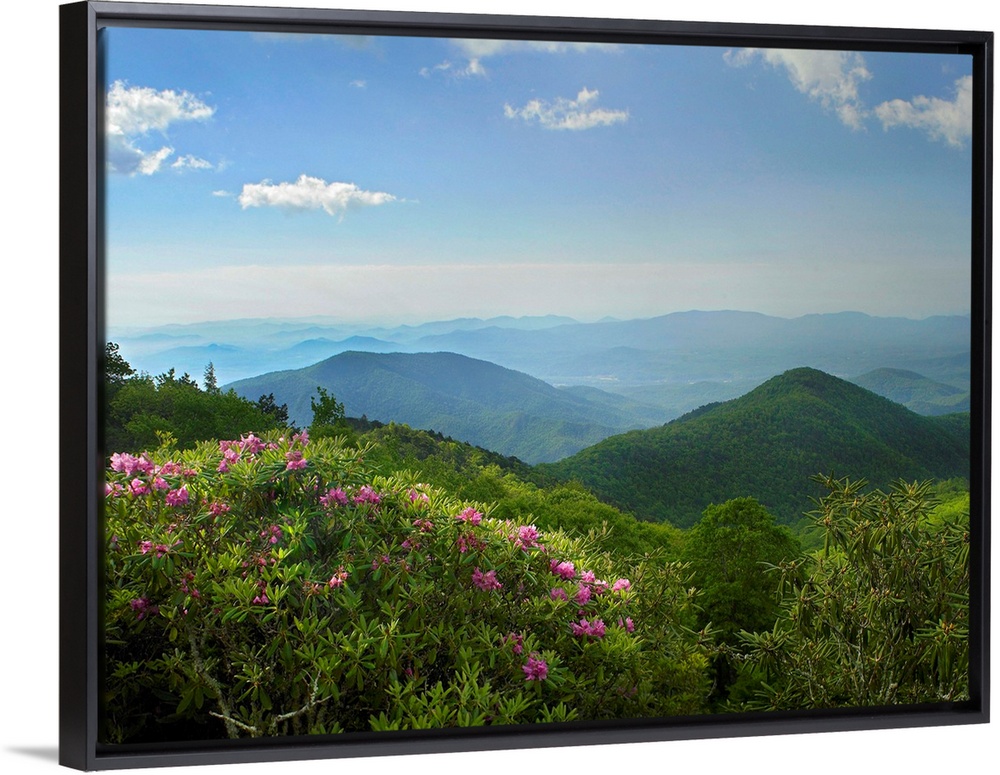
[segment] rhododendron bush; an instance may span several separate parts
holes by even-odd
[[[653,555],[625,562],[584,539],[490,517],[490,504],[465,503],[405,472],[386,475],[365,463],[365,453],[334,438],[310,440],[304,432],[284,437],[247,435],[177,451],[168,440],[156,451],[113,454],[106,473],[104,741],[113,743],[670,716],[705,711],[709,637],[692,629],[694,597],[682,566]]]

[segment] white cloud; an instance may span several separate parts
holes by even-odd
[[[478,59],[511,53],[528,52],[557,53],[599,51],[610,52],[620,50],[616,44],[561,41],[535,41],[513,40],[483,39],[460,39],[452,42],[464,53],[470,58]]]
[[[432,67],[425,67],[420,70],[420,74],[426,77],[436,73],[443,73],[456,77],[487,76],[487,70],[482,61],[486,58],[524,52],[536,52],[556,54],[593,51],[612,52],[620,50],[617,44],[576,42],[480,39],[457,39],[452,42],[467,59],[465,66],[457,66],[447,60]]]
[[[113,83],[107,94],[105,116],[108,167],[111,172],[133,175],[137,173],[150,175],[160,170],[164,162],[175,150],[167,144],[154,151],[147,151],[140,147],[139,140],[154,131],[164,134],[171,125],[178,122],[208,120],[216,110],[187,92],[168,90],[158,91],[149,87],[130,87],[120,80]],[[189,155],[178,159],[173,166],[201,168],[202,160]]]
[[[628,121],[628,112],[624,110],[614,110],[592,106],[600,93],[596,90],[590,90],[584,87],[574,99],[558,98],[552,103],[537,99],[531,100],[523,108],[515,108],[508,104],[504,106],[505,117],[513,119],[520,118],[529,122],[537,120],[543,128],[557,130],[583,130]]]
[[[933,140],[942,140],[951,146],[961,148],[971,135],[972,125],[972,76],[965,76],[955,81],[955,97],[951,101],[935,97],[917,96],[910,100],[895,99],[876,106],[874,113],[881,122],[884,130],[899,126],[921,129]]]
[[[232,193],[225,190],[215,190],[211,192],[212,196],[219,197],[230,197],[234,196]]]
[[[421,68],[420,73],[423,77],[428,77],[435,73],[444,73],[454,77],[486,76],[487,72],[479,58],[471,58],[464,67],[456,66],[451,62],[446,60],[434,66]]]
[[[367,85],[366,81],[362,79],[357,79],[352,81],[348,84],[354,88],[364,89]]]
[[[855,52],[803,50],[763,49],[751,48],[725,52],[724,60],[734,67],[746,67],[758,58],[775,68],[783,69],[796,89],[818,102],[826,109],[834,111],[844,124],[853,129],[861,129],[867,112],[859,95],[859,85],[872,77],[862,56]]]
[[[256,184],[245,184],[237,200],[243,209],[254,207],[273,207],[293,211],[301,211],[321,209],[331,215],[342,215],[347,209],[362,206],[375,206],[397,201],[397,197],[384,192],[374,192],[361,189],[353,183],[335,182],[328,183],[322,179],[302,174],[294,183],[286,182],[275,184],[266,180]]]
[[[196,169],[209,169],[213,168],[212,163],[189,154],[180,157],[174,161],[171,167],[177,169],[187,168]]]

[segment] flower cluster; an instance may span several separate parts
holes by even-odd
[[[462,522],[476,526],[480,525],[483,517],[483,515],[471,507],[465,509],[455,518]]]
[[[517,531],[509,537],[514,542],[515,546],[525,551],[540,546],[539,539],[540,535],[538,529],[533,525],[524,525],[518,527]]]
[[[550,569],[553,574],[565,580],[569,580],[574,578],[576,574],[574,564],[568,561],[559,562],[553,559],[550,563]]]
[[[472,582],[478,588],[484,591],[493,591],[501,589],[503,585],[496,577],[496,570],[491,570],[484,573],[476,566],[472,574]]]
[[[376,505],[380,503],[382,499],[382,495],[377,492],[369,485],[364,485],[358,489],[353,497],[353,501],[356,505],[360,505],[364,503],[369,503]]]
[[[335,506],[343,506],[348,504],[348,496],[341,488],[331,488],[327,493],[319,498],[321,505],[330,510]]]
[[[605,637],[605,625],[602,619],[595,619],[590,621],[582,619],[578,622],[571,623],[571,630],[574,636],[581,637],[591,637],[599,639]]]
[[[333,574],[328,583],[330,588],[338,588],[342,586],[349,577],[350,574],[345,570],[343,566],[340,566],[337,572]]]
[[[166,505],[174,507],[185,505],[189,502],[189,494],[186,485],[177,489],[171,490],[166,494],[165,499]]]
[[[548,664],[535,653],[532,653],[528,658],[526,664],[522,667],[525,677],[525,682],[536,681],[542,681],[546,679],[548,674]]]

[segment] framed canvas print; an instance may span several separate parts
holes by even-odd
[[[60,761],[78,769],[272,761],[988,722],[989,430],[992,175],[992,33],[79,1],[61,7]]]

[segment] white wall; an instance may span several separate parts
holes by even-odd
[[[15,0],[3,6],[2,89],[0,176],[2,267],[0,310],[5,336],[0,342],[2,409],[0,504],[0,758],[5,771],[17,774],[56,770],[57,662],[57,382],[58,34],[57,0]],[[339,767],[379,775],[406,770],[437,773],[578,772],[586,775],[603,772],[746,773],[920,773],[993,771],[999,739],[995,725],[966,727],[504,752],[246,766],[241,772],[321,773]],[[811,3],[780,0],[701,0],[680,5],[633,0],[482,0],[349,0],[348,7],[389,9],[749,22],[997,30],[1000,13],[980,0],[951,0],[942,4],[868,0]],[[243,5],[331,7],[336,0],[250,0]],[[231,767],[160,769],[164,772],[233,772]]]

